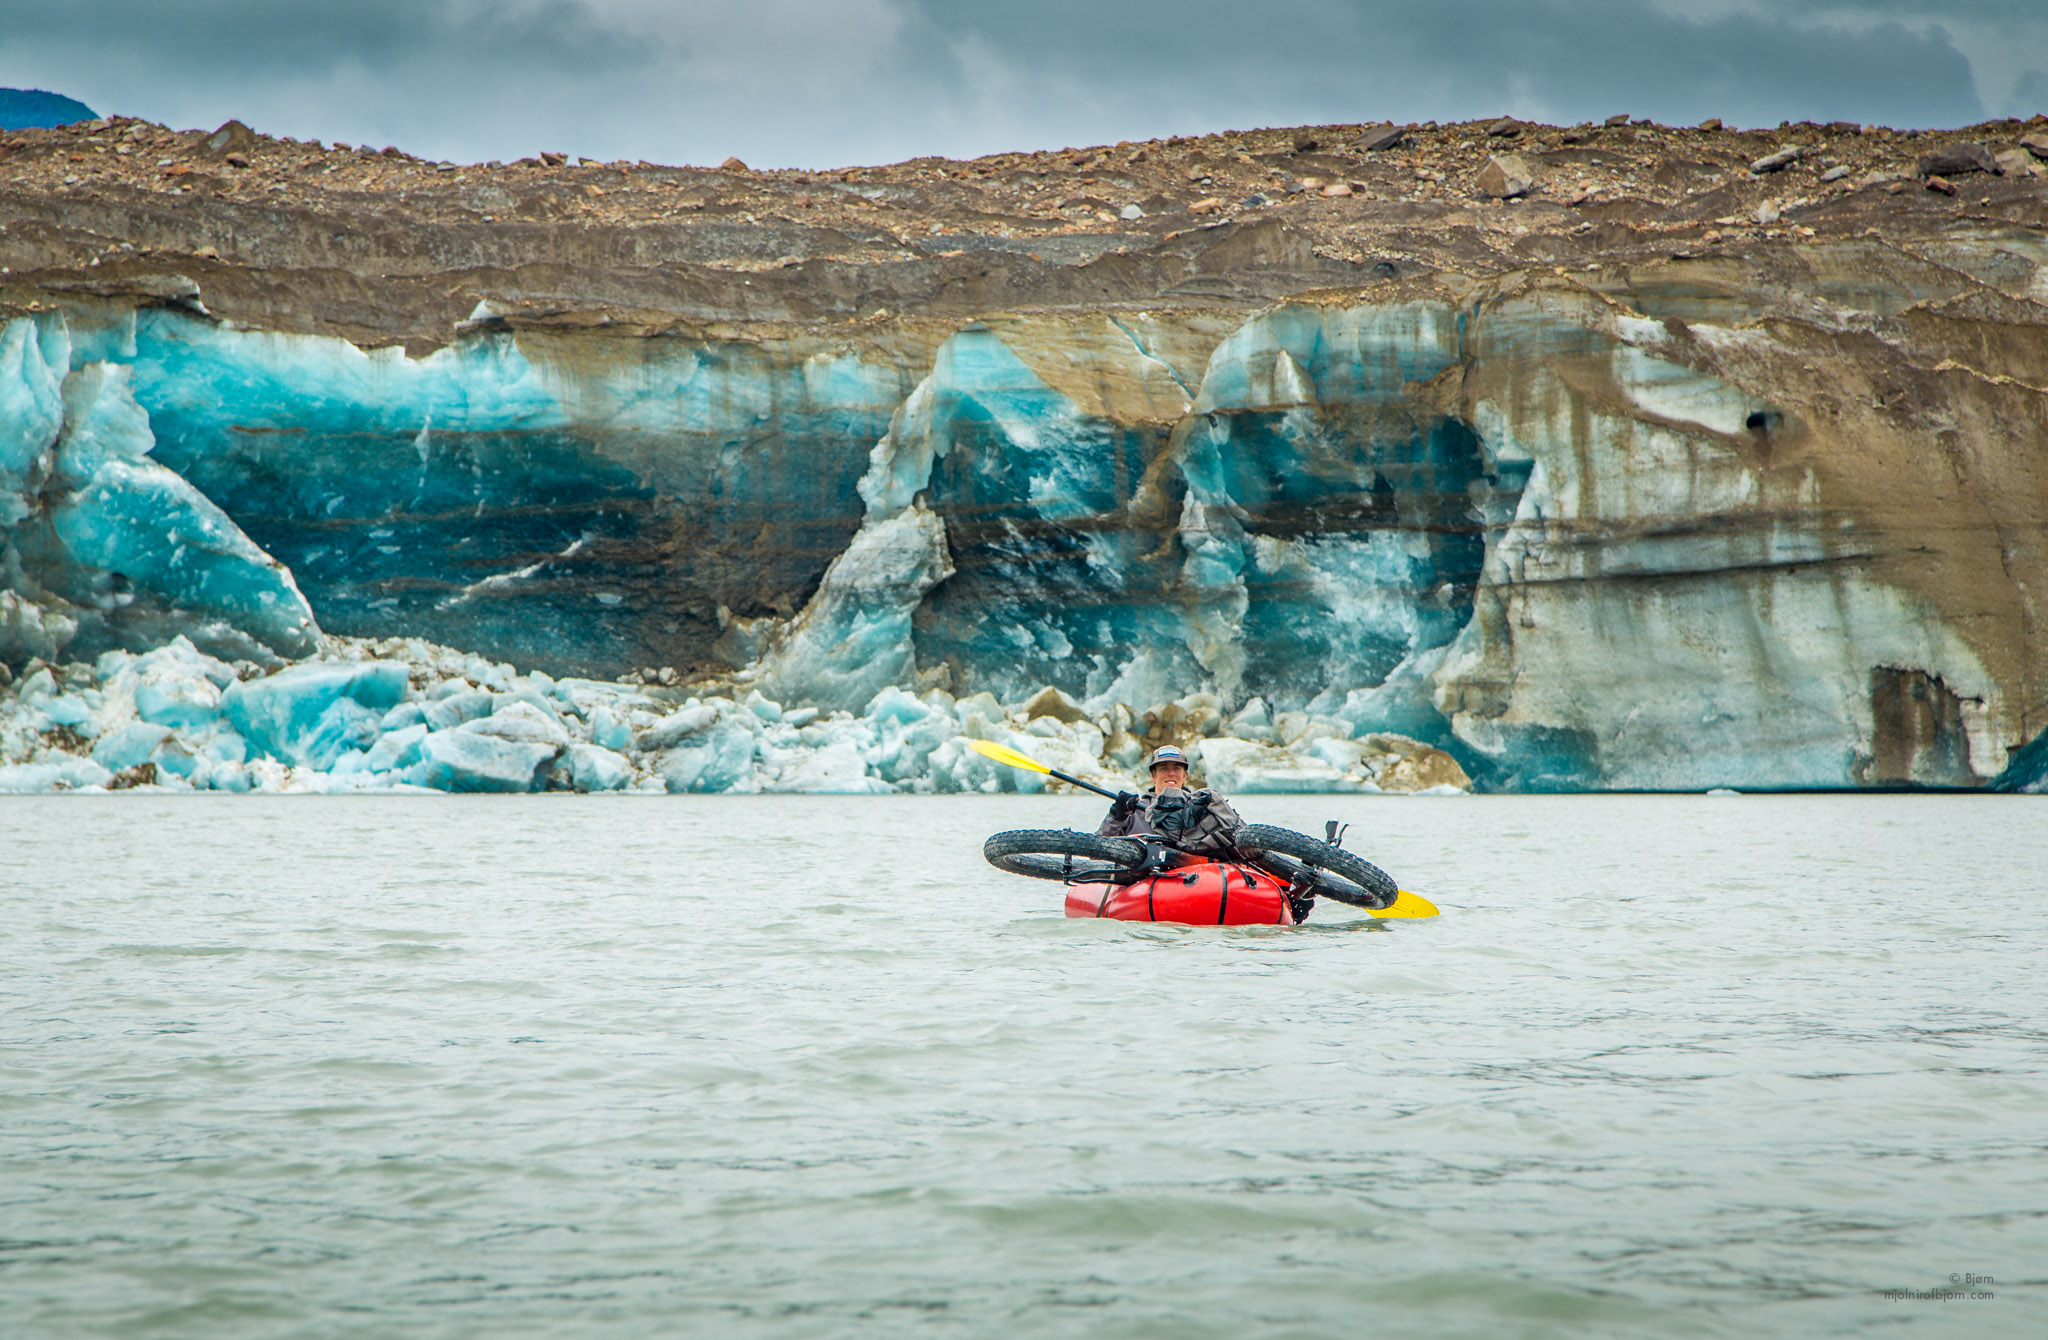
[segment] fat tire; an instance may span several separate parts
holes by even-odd
[[[1144,863],[1144,850],[1141,844],[1074,830],[1010,830],[993,835],[984,843],[984,855],[991,865],[1010,873],[1063,882],[1095,882],[1113,877]]]
[[[1270,825],[1250,824],[1240,829],[1233,837],[1234,844],[1248,857],[1277,876],[1291,881],[1306,867],[1313,879],[1315,893],[1347,904],[1375,911],[1391,905],[1399,895],[1396,881],[1363,858],[1307,834]]]

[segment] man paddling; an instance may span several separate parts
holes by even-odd
[[[1117,837],[1156,837],[1184,852],[1213,855],[1228,850],[1243,821],[1229,803],[1209,789],[1187,792],[1189,765],[1186,753],[1176,746],[1166,745],[1155,750],[1148,765],[1152,781],[1143,794],[1119,792],[1098,830],[1098,835]]]

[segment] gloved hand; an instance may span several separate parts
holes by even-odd
[[[1126,818],[1138,809],[1139,798],[1136,794],[1128,791],[1120,791],[1114,798],[1109,813],[1112,819],[1121,820]]]

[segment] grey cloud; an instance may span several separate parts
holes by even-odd
[[[1179,0],[1041,0],[1029,6],[945,0],[762,0],[743,8],[697,0],[360,0],[345,6],[286,6],[259,0],[103,0],[89,12],[0,0],[0,84],[52,87],[105,109],[202,126],[236,115],[275,133],[397,143],[437,157],[512,157],[546,146],[601,156],[706,162],[735,152],[757,163],[813,165],[1077,144],[1256,125],[1380,119],[1454,119],[1509,113],[1569,122],[1623,110],[1680,124],[1716,114],[1740,125],[1837,118],[1919,126],[1963,124],[2041,85],[2039,70],[2000,67],[1989,89],[1950,29],[1992,50],[1996,35],[2042,32],[2032,0],[1866,0],[1765,5],[1756,0],[1444,0],[1431,6],[1334,0]]]
[[[1094,20],[1088,0],[1045,0],[1027,9],[980,9],[923,0],[923,26],[936,34],[977,33],[1019,65],[1075,79],[1110,101],[1136,103],[1156,85],[1213,106],[1284,109],[1292,120],[1319,108],[1331,120],[1370,115],[1447,118],[1511,109],[1563,119],[1602,115],[1613,106],[1676,121],[1716,114],[1754,124],[1802,118],[1876,118],[1911,124],[1964,121],[1980,113],[1969,67],[1941,33],[1917,33],[1893,22],[1866,29],[1733,12],[1701,23],[1672,16],[1635,0],[1451,0],[1421,7],[1376,7],[1288,0],[1259,7],[1251,29],[1238,5],[1195,6],[1151,0],[1119,7],[1113,26]],[[1147,52],[1137,88],[1125,60],[1132,49]],[[1109,40],[1068,43],[1061,38],[1076,32]]]
[[[347,4],[303,5],[254,0],[115,0],[83,10],[59,5],[16,5],[9,1],[0,35],[0,53],[76,44],[116,58],[143,58],[162,67],[166,79],[188,72],[217,75],[233,67],[260,74],[314,74],[343,63],[387,64],[461,56],[475,60],[582,66],[646,54],[629,36],[607,27],[597,14],[575,0],[535,0],[498,6],[451,0],[353,0]]]

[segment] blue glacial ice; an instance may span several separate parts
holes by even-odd
[[[0,331],[0,579],[7,587],[0,615],[0,660],[153,645],[182,630],[231,654],[301,656],[316,650],[319,629],[289,570],[255,545],[222,510],[174,471],[151,458],[156,444],[148,415],[132,394],[130,368],[102,360],[84,361],[63,316],[9,320]]]
[[[378,739],[385,714],[404,699],[408,683],[408,668],[400,663],[375,661],[359,664],[324,662],[295,666],[268,677],[229,686],[221,701],[222,715],[257,753],[295,766],[321,770],[331,769],[345,753],[366,749]]]
[[[64,423],[63,381],[69,370],[69,342],[63,322],[17,318],[0,327],[0,527],[12,527],[36,511],[36,494],[48,466],[48,455]]]
[[[392,348],[364,351],[342,340],[237,329],[169,311],[143,310],[94,331],[92,355],[132,366],[134,391],[157,437],[156,456],[233,516],[313,594],[325,630],[353,635],[418,635],[559,673],[615,673],[620,667],[688,661],[717,634],[716,611],[793,614],[861,519],[854,484],[908,387],[906,370],[834,348],[772,349],[752,341],[670,338],[608,342],[600,361],[581,336],[505,330],[487,320],[459,341],[419,359]]]

